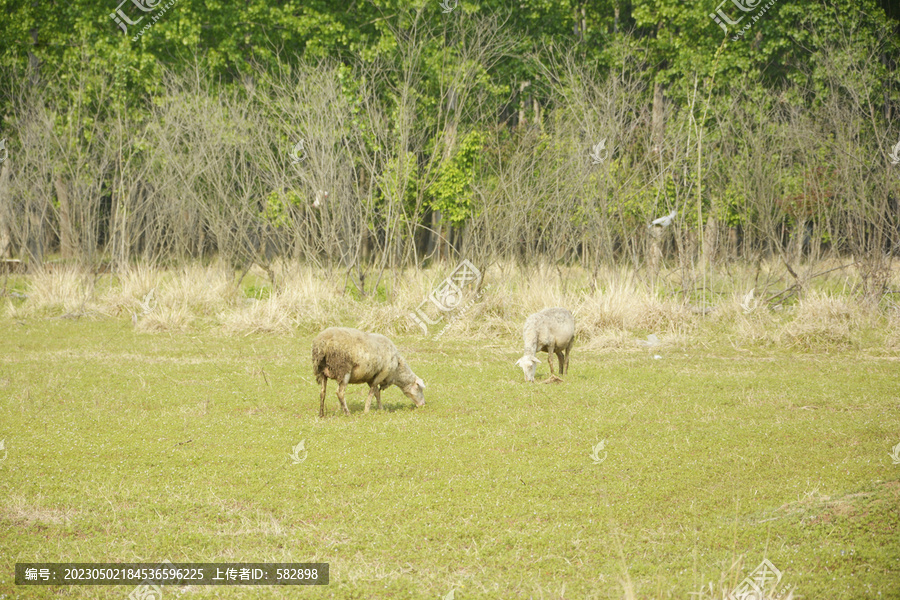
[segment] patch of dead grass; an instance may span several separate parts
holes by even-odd
[[[723,288],[711,310],[697,310],[680,290],[688,279],[673,273],[650,280],[625,267],[605,267],[592,274],[577,267],[540,266],[526,272],[511,264],[494,264],[484,270],[479,296],[469,288],[457,310],[442,314],[438,323],[429,327],[429,338],[439,334],[448,339],[505,338],[517,347],[524,321],[529,314],[549,306],[566,306],[576,315],[577,346],[597,350],[639,351],[636,341],[653,332],[670,347],[706,338],[740,346],[753,345],[780,346],[808,351],[851,348],[861,343],[860,330],[870,331],[868,342],[883,343],[885,350],[900,348],[900,305],[888,298],[882,308],[861,304],[851,296],[852,282],[822,279],[820,289],[811,284],[796,303],[776,312],[763,301],[773,293],[770,283],[747,304],[746,292],[760,285],[760,273],[771,278],[771,266],[764,269],[734,268],[704,283],[708,288]],[[318,271],[308,267],[279,261],[273,267],[277,284],[273,287],[268,273],[255,266],[239,288],[237,273],[222,263],[206,266],[192,264],[168,270],[137,266],[118,274],[103,275],[107,280],[69,268],[46,270],[27,276],[27,299],[3,299],[6,316],[19,320],[56,313],[103,316],[114,315],[131,319],[139,332],[184,332],[203,325],[229,335],[313,333],[331,325],[348,324],[389,335],[421,335],[421,329],[409,316],[454,269],[448,265],[384,274],[376,291],[368,288],[362,300],[352,284],[345,290],[346,273]],[[248,289],[250,279],[259,283]]]
[[[6,504],[0,508],[0,521],[10,521],[16,526],[49,525],[70,525],[72,519],[77,515],[73,509],[68,508],[64,510],[44,507],[40,505],[42,498],[38,497],[32,502],[23,496],[13,495],[8,498]]]

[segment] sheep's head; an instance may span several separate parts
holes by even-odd
[[[415,382],[402,389],[403,391],[418,407],[425,406],[424,392],[425,384],[423,380],[417,377]]]
[[[539,361],[534,355],[525,355],[518,359],[515,364],[520,367],[521,367],[524,373],[526,381],[534,382],[536,367]]]

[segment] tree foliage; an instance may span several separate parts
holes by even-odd
[[[745,252],[782,252],[787,260],[809,251],[809,239],[822,240],[834,251],[858,255],[897,247],[896,183],[888,155],[897,137],[899,24],[875,0],[820,2],[742,0],[733,2],[535,0],[452,3],[448,13],[437,0],[295,1],[142,0],[54,3],[0,1],[0,134],[11,156],[0,174],[0,251],[38,260],[45,251],[96,261],[195,257],[217,252],[240,264],[286,255],[325,264],[368,265],[374,269],[421,263],[439,236],[461,253],[558,260],[641,260],[660,243],[679,258],[707,256],[728,229]],[[678,212],[678,237],[660,242],[648,237],[647,222],[673,209]],[[290,149],[303,138],[306,160],[291,162]],[[590,158],[601,139],[608,157]]]

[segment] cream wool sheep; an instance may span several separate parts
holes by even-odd
[[[337,396],[346,415],[350,413],[344,398],[345,389],[348,384],[366,383],[371,386],[365,402],[365,412],[369,412],[372,396],[376,398],[377,408],[381,408],[380,391],[395,384],[418,406],[424,406],[424,382],[414,374],[394,344],[383,335],[366,333],[352,328],[332,327],[320,333],[312,343],[312,358],[314,375],[317,382],[322,385],[319,417],[324,417],[327,380],[332,379],[338,382]]]
[[[522,357],[516,361],[516,365],[522,367],[527,382],[534,382],[535,370],[539,362],[535,355],[539,351],[547,351],[551,376],[549,380],[560,380],[554,373],[552,355],[556,354],[559,364],[560,374],[566,374],[568,369],[569,353],[574,341],[575,327],[574,317],[570,311],[559,307],[545,309],[531,315],[527,318],[523,329],[524,353]]]

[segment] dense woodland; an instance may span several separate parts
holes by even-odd
[[[161,265],[221,257],[241,269],[256,263],[270,272],[278,258],[344,271],[365,294],[366,274],[467,258],[479,265],[502,259],[520,264],[579,264],[590,271],[615,262],[656,270],[663,263],[690,266],[777,259],[789,270],[830,257],[853,260],[873,293],[883,289],[900,244],[900,30],[898,5],[874,2],[704,1],[466,1],[446,0],[296,1],[126,0],[47,2],[0,1],[0,256],[36,265],[50,261],[119,269],[138,262]],[[652,220],[675,212],[669,227],[648,227]]]

